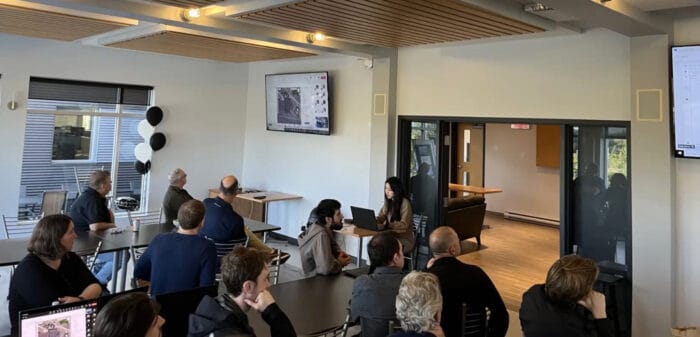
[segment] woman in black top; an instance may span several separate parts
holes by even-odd
[[[166,321],[158,314],[158,305],[144,293],[137,292],[123,295],[113,299],[97,314],[93,337],[161,337],[161,328]]]
[[[28,309],[51,305],[55,302],[62,303],[77,302],[86,299],[97,298],[101,293],[102,289],[97,280],[88,269],[80,257],[71,251],[76,236],[71,218],[65,215],[59,214],[44,217],[36,224],[27,248],[29,253],[20,263],[16,269],[10,282],[9,295],[9,312],[13,335],[18,332],[18,315],[20,311]]]

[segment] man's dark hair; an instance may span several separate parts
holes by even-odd
[[[202,202],[198,200],[193,199],[187,201],[180,206],[177,216],[180,227],[187,230],[196,228],[200,224],[204,218],[205,214],[205,208]]]
[[[153,325],[158,313],[158,305],[149,298],[147,294],[141,292],[137,292],[119,296],[111,300],[98,314],[95,322],[94,331],[94,337],[122,337],[145,336],[149,328]]]
[[[225,187],[223,183],[223,178],[220,183],[219,190],[222,194],[227,195],[233,195],[237,193],[239,189],[239,184],[238,179],[235,179],[235,182],[230,186],[229,187]]]
[[[253,248],[237,247],[230,253],[225,256],[222,260],[221,272],[223,282],[228,292],[235,297],[241,294],[243,285],[245,281],[251,281],[256,282],[259,275],[261,274],[269,259],[269,254]]]
[[[391,231],[385,231],[377,234],[371,239],[367,245],[367,250],[372,267],[376,268],[377,267],[387,266],[392,262],[394,254],[399,253],[400,248],[399,241],[395,232]]]
[[[66,248],[61,245],[61,240],[68,230],[72,220],[69,216],[62,214],[56,214],[43,217],[35,226],[27,247],[28,251],[36,255],[49,259],[54,259],[61,258],[67,252]]]
[[[320,202],[316,208],[317,222],[322,225],[326,225],[326,217],[334,218],[335,212],[341,208],[341,203],[334,199],[325,199]]]

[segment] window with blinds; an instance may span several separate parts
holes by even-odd
[[[67,190],[67,201],[64,211],[69,214],[72,202],[85,189],[89,172],[96,170],[110,170],[112,175],[113,189],[111,193],[113,197],[129,196],[139,199],[146,194],[147,187],[142,175],[134,170],[134,147],[143,140],[137,131],[137,124],[145,118],[145,113],[151,103],[153,88],[148,86],[129,85],[32,77],[29,85],[21,182],[18,217],[29,218],[40,215],[41,199],[44,191],[57,190]]]

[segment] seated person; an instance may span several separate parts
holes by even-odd
[[[297,336],[294,328],[284,312],[280,309],[267,289],[270,284],[268,279],[269,273],[267,266],[268,254],[254,249],[238,247],[224,257],[222,264],[222,274],[223,282],[226,288],[226,293],[215,298],[205,296],[199,304],[195,312],[190,315],[188,337],[221,336],[255,336],[255,332],[248,322],[247,312],[251,308],[261,313],[263,319],[270,327],[270,335],[277,337],[290,337]]]
[[[88,186],[72,204],[70,214],[75,224],[76,231],[100,231],[115,227],[114,220],[114,215],[108,207],[106,197],[112,189],[112,183],[109,171],[99,170],[92,173],[89,177]],[[93,268],[93,272],[102,285],[106,285],[112,279],[112,270],[114,253],[107,253],[99,254],[96,262]]]
[[[195,200],[189,200],[182,205],[178,213],[178,219],[180,226],[176,232],[163,233],[156,236],[136,264],[134,271],[134,277],[138,280],[150,281],[150,292],[152,296],[200,287],[213,285],[215,281],[215,276],[217,264],[217,255],[214,243],[197,235],[204,224],[205,209],[201,201]]]
[[[317,222],[318,218],[317,211],[317,207],[314,207],[311,211],[309,217],[307,221],[306,230],[303,230],[302,236],[306,234],[313,224]],[[341,255],[347,255],[345,251],[343,251],[335,240],[331,240],[331,250],[335,258]],[[341,208],[341,204],[337,200],[331,199],[325,199],[320,202],[327,203],[333,207],[339,209]],[[343,228],[342,222],[340,223],[335,223],[331,224],[330,231],[339,230]]]
[[[268,252],[272,257],[277,257],[277,250],[266,246],[244,223],[243,219],[233,208],[232,203],[236,196],[239,190],[238,179],[234,176],[226,176],[220,181],[219,193],[217,197],[204,199],[203,203],[206,209],[205,220],[206,226],[200,231],[200,235],[209,239],[217,243],[224,243],[248,237],[248,247],[255,248],[264,252]],[[285,263],[289,258],[289,253],[280,252],[280,264]]]
[[[404,277],[401,283],[398,294],[396,298],[396,315],[403,331],[392,334],[390,337],[443,337],[445,336],[441,328],[440,323],[442,304],[442,298],[437,277],[434,274],[414,271]]]
[[[404,254],[408,255],[412,250],[414,245],[413,222],[413,214],[411,204],[406,194],[403,186],[400,180],[396,177],[390,177],[385,181],[384,196],[384,204],[377,216],[377,221],[379,228],[385,228],[398,230],[399,234],[399,240],[401,240],[403,246]]]
[[[158,305],[144,293],[137,292],[119,296],[111,300],[97,315],[93,332],[93,337],[161,337],[161,328],[166,321],[158,314]]]
[[[366,246],[370,258],[372,273],[360,276],[354,281],[351,302],[352,321],[360,319],[362,337],[384,337],[389,334],[388,325],[390,320],[396,320],[395,302],[399,287],[404,276],[402,269],[404,265],[404,259],[402,247],[394,232],[381,232],[373,237]]]
[[[509,315],[504,303],[497,289],[486,273],[480,267],[461,262],[456,257],[460,252],[460,241],[454,229],[448,226],[443,226],[435,229],[430,235],[429,245],[434,257],[429,261],[429,271],[438,277],[443,298],[443,305],[441,325],[446,337],[458,337],[462,335],[461,327],[462,315],[462,303],[466,303],[471,308],[478,310],[488,307],[491,312],[488,328],[488,336],[499,337],[505,336],[509,325]]]
[[[562,257],[551,266],[547,274],[545,284],[535,285],[524,293],[520,314],[521,327],[525,336],[532,337],[559,336],[584,337],[611,337],[615,335],[612,321],[606,318],[606,301],[604,295],[591,289],[598,275],[598,268],[593,260],[574,255],[568,255]]]
[[[58,214],[44,217],[35,226],[27,247],[29,253],[20,263],[15,270],[10,283],[8,299],[10,319],[13,335],[18,332],[18,313],[23,310],[52,305],[53,302],[68,303],[100,297],[102,289],[98,281],[88,269],[82,259],[71,251],[76,236],[71,218],[65,215]]]
[[[183,188],[187,181],[187,175],[181,168],[177,168],[172,172],[168,176],[170,184],[165,194],[163,201],[163,212],[165,216],[165,222],[173,225],[173,220],[177,219],[178,212],[182,204],[187,201],[194,198]]]
[[[318,220],[299,238],[299,245],[300,255],[303,272],[308,276],[312,276],[316,274],[326,275],[339,273],[343,267],[350,263],[350,258],[346,253],[341,250],[336,258],[332,248],[333,236],[330,228],[334,225],[342,225],[343,216],[340,210],[340,204],[337,200],[326,199],[321,201],[317,207]]]

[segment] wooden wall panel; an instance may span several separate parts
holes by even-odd
[[[560,168],[560,125],[536,125],[536,166],[554,168]]]

